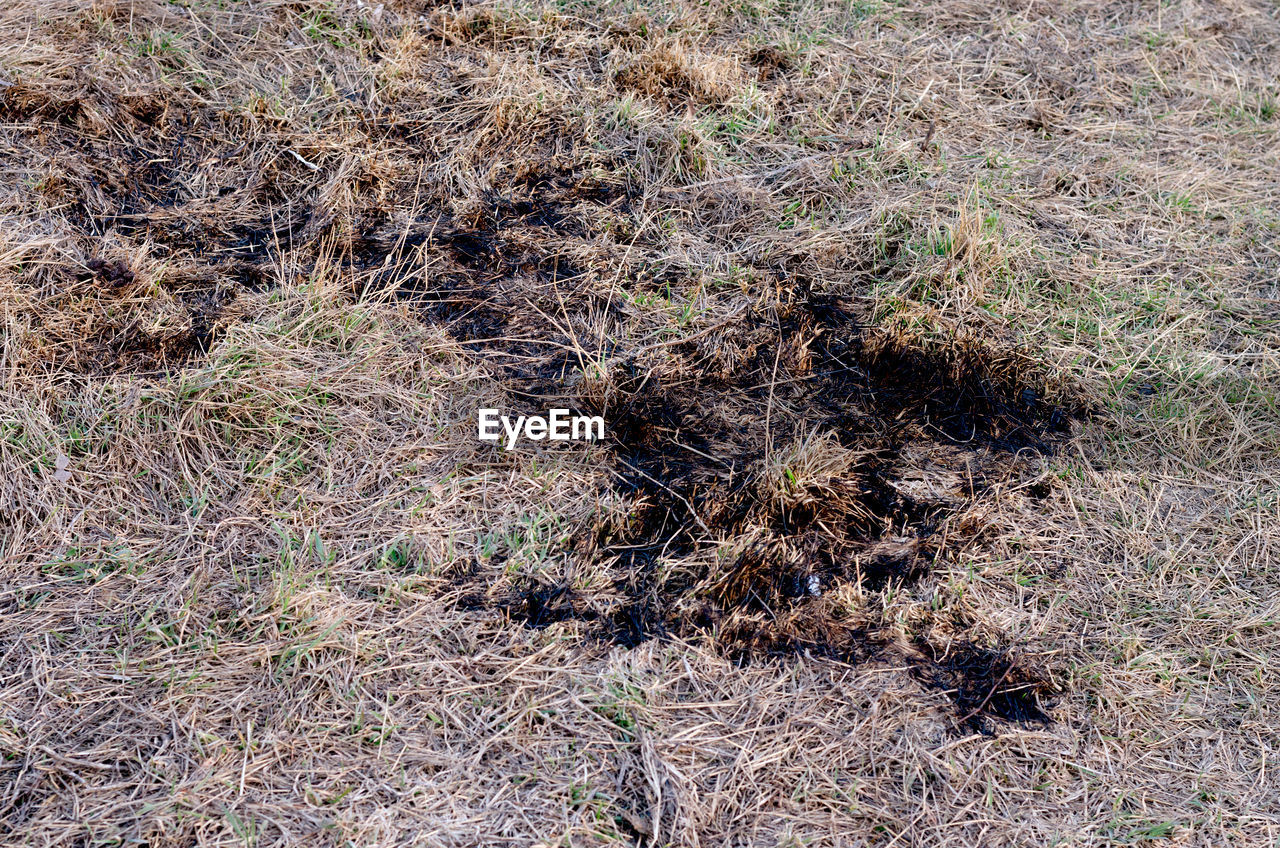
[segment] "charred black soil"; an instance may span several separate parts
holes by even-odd
[[[920,652],[915,658],[915,673],[925,683],[948,694],[955,703],[960,724],[982,732],[988,731],[993,717],[1016,723],[1048,723],[1049,719],[1043,707],[1058,691],[1049,674],[1008,646],[983,647],[964,640],[940,645],[921,637],[915,643]]]

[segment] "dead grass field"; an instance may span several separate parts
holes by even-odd
[[[342,0],[15,1],[0,11],[0,835],[4,845],[1075,846],[1130,844],[1276,846],[1280,827],[1280,9],[1272,2],[951,2],[909,6],[870,0],[366,2]],[[477,407],[538,412],[556,404],[606,416],[606,441],[503,450],[475,439]]]

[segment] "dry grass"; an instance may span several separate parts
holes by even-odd
[[[775,0],[695,3],[96,2],[16,2],[0,13],[0,831],[8,845],[1100,845],[1122,843],[1265,846],[1278,840],[1280,528],[1280,22],[1271,4],[944,3],[922,6]],[[474,440],[476,407],[539,408],[554,400],[603,411],[615,436],[608,444],[500,452]]]

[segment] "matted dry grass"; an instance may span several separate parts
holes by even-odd
[[[1280,31],[1275,5],[799,2],[634,3],[19,2],[0,11],[0,763],[0,833],[7,845],[1096,845],[1161,841],[1190,845],[1274,845],[1280,836],[1277,697],[1280,246]],[[554,401],[605,413],[613,435],[605,444],[504,453],[474,440],[475,408],[539,409]]]

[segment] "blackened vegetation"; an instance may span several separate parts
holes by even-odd
[[[298,210],[290,199],[305,196],[316,178],[310,169],[257,134],[247,118],[204,108],[175,107],[164,95],[124,95],[92,84],[85,90],[57,94],[20,84],[0,91],[0,116],[5,120],[12,153],[8,167],[37,172],[29,187],[32,201],[54,209],[76,236],[83,259],[43,270],[60,298],[101,300],[89,326],[67,327],[65,339],[51,326],[53,366],[71,373],[145,372],[180,366],[206,351],[226,325],[226,311],[244,291],[260,291],[272,285],[280,258],[314,236],[301,233],[310,220],[309,210]],[[143,245],[162,273],[139,285],[140,271],[125,259],[125,245]],[[114,298],[129,298],[129,310],[111,305]],[[58,311],[58,299],[42,304],[46,310]]]
[[[1004,374],[973,349],[931,354],[903,349],[864,333],[840,305],[800,290],[776,318],[773,339],[757,350],[754,366],[730,381],[692,376],[669,388],[654,380],[620,379],[610,419],[616,465],[615,488],[634,498],[628,519],[596,529],[595,556],[615,564],[624,596],[647,599],[653,612],[643,621],[644,635],[708,636],[739,661],[800,651],[856,663],[891,650],[878,625],[848,623],[825,596],[844,583],[870,593],[900,591],[927,574],[939,542],[936,531],[957,503],[917,499],[898,484],[906,470],[903,449],[908,443],[964,446],[997,455],[1049,451],[1068,415],[1014,378],[1017,362]],[[1009,651],[970,646],[941,655],[924,640],[919,652],[906,656],[921,680],[953,696],[961,722],[984,730],[991,715],[1021,723],[1047,720],[1038,704],[1054,687]],[[843,448],[860,454],[836,476],[796,486],[770,470],[770,456],[814,428],[829,429]],[[668,569],[667,563],[714,548],[718,557],[695,574]],[[958,500],[977,493],[985,471],[965,465]],[[599,635],[628,645],[636,640],[636,624],[616,634],[605,620]],[[748,537],[754,540],[728,557],[718,556],[724,542]]]
[[[993,363],[978,351],[962,349],[946,362],[919,350],[897,347],[879,348],[868,360],[866,371],[870,388],[883,410],[895,418],[908,417],[923,424],[937,436],[956,443],[975,443],[1006,451],[1029,449],[1043,453],[1048,447],[1047,436],[1068,431],[1068,415],[1061,407],[1046,405],[1034,387],[1017,385],[994,375]],[[938,368],[948,369],[941,376]]]
[[[506,383],[516,403],[531,411],[545,411],[548,401],[573,402],[572,383],[585,369],[583,340],[565,323],[613,309],[608,298],[594,294],[583,284],[587,274],[576,254],[601,235],[602,227],[625,222],[630,200],[625,189],[573,168],[526,172],[482,196],[465,215],[438,208],[407,223],[379,223],[353,237],[347,261],[356,274],[356,295],[385,291],[414,305],[423,319],[443,326],[454,339],[483,358]],[[595,351],[595,338],[585,344]]]
[[[572,592],[565,586],[542,586],[537,584],[499,600],[497,606],[509,616],[533,628],[542,628],[556,622],[580,618],[584,615],[583,611],[575,606]]]
[[[1018,723],[1047,723],[1049,719],[1040,704],[1055,693],[1055,688],[1046,673],[1007,647],[991,648],[965,641],[943,645],[920,638],[916,643],[920,653],[916,659],[915,672],[924,682],[949,694],[954,700],[961,723],[979,731],[987,731],[990,716]]]
[[[875,619],[861,619],[839,606],[852,588],[873,602],[925,579],[941,547],[940,529],[960,504],[982,496],[988,479],[1025,452],[1043,453],[1067,427],[1068,413],[1047,399],[1030,363],[961,341],[927,346],[862,326],[850,290],[837,296],[777,266],[751,269],[761,292],[713,301],[722,324],[676,327],[668,314],[650,321],[646,309],[670,309],[690,287],[690,274],[639,237],[633,197],[616,167],[524,166],[466,205],[445,197],[413,196],[413,219],[395,218],[385,207],[356,210],[336,222],[317,195],[330,174],[246,118],[101,92],[57,97],[13,85],[0,94],[0,114],[10,126],[15,148],[41,149],[62,168],[34,185],[38,201],[56,208],[78,235],[84,258],[58,270],[57,295],[101,303],[93,326],[72,328],[60,368],[81,373],[145,371],[182,365],[210,348],[238,297],[267,288],[287,264],[302,268],[328,245],[352,279],[351,296],[388,294],[411,303],[422,320],[439,325],[505,383],[516,411],[544,411],[553,404],[606,417],[611,491],[626,507],[576,534],[561,555],[588,561],[607,589],[589,592],[527,576],[484,584],[485,569],[478,568],[460,605],[493,610],[533,628],[580,621],[597,639],[628,647],[662,635],[708,640],[742,663],[802,652],[855,663],[882,654],[911,663],[921,680],[953,696],[960,721],[1040,721],[1049,684],[1009,650],[921,637],[906,657]],[[942,495],[903,484],[918,468],[921,449],[961,482]],[[159,324],[113,302],[154,297],[156,285],[182,320]],[[632,85],[680,70],[657,53],[622,75]],[[767,50],[751,57],[765,78],[785,66],[786,57]],[[127,244],[151,246],[151,273],[132,264]],[[675,94],[686,99],[702,96],[692,81],[672,76]],[[654,261],[622,263],[632,249]]]
[[[779,273],[772,278],[776,299],[763,299],[717,333],[628,347],[612,329],[623,326],[615,300],[595,289],[601,271],[579,260],[573,248],[590,237],[602,210],[625,211],[629,200],[620,189],[593,184],[577,172],[508,185],[466,220],[441,214],[398,233],[370,237],[352,261],[373,286],[391,286],[487,364],[509,389],[514,409],[561,405],[606,417],[612,468],[609,486],[628,508],[577,534],[564,555],[585,559],[610,582],[607,592],[586,591],[527,577],[483,587],[483,573],[472,577],[468,606],[487,606],[534,629],[566,621],[582,622],[596,638],[626,647],[667,635],[710,640],[742,663],[802,652],[856,663],[882,654],[912,664],[920,680],[952,695],[961,722],[978,728],[991,716],[1019,722],[1045,720],[1040,704],[1053,687],[1009,650],[971,646],[945,653],[924,639],[909,656],[894,647],[882,623],[857,620],[837,607],[836,590],[850,585],[871,596],[907,590],[927,574],[941,544],[939,529],[957,507],[981,495],[995,473],[1008,471],[1021,453],[1049,453],[1074,412],[1046,400],[1033,364],[1018,355],[997,355],[980,343],[914,344],[860,325],[855,304]],[[923,496],[904,484],[922,448],[957,479],[948,496]],[[835,455],[838,461],[806,470],[805,441],[813,454]],[[635,290],[652,291],[654,285],[628,279]]]

